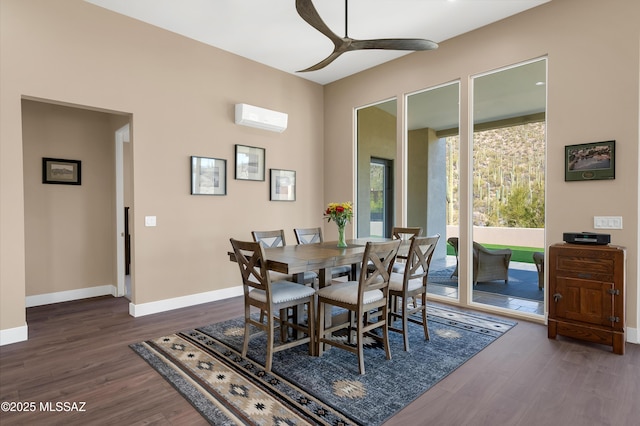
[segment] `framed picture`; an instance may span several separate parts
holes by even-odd
[[[73,160],[52,158],[42,158],[42,184],[49,184],[81,185],[81,161],[77,160]]]
[[[265,181],[265,149],[263,148],[240,145],[236,144],[235,147],[235,179],[240,180],[246,180]]]
[[[565,181],[603,180],[610,179],[615,179],[615,140],[607,141],[565,146]]]
[[[226,195],[226,160],[222,159],[193,156],[191,156],[191,195]]]
[[[270,201],[296,201],[296,172],[290,170],[270,169]]]

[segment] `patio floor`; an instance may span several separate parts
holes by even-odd
[[[473,297],[473,302],[504,308],[512,310],[536,314],[540,315],[544,315],[544,301],[538,301],[486,292],[479,290],[474,290]],[[458,288],[429,282],[428,293],[431,294],[457,299],[458,297]],[[430,271],[446,268],[456,263],[455,256],[447,256],[446,260],[433,260],[430,266]],[[518,262],[510,262],[509,269],[517,269],[535,271],[536,268],[534,264]],[[537,285],[537,280],[533,284]]]

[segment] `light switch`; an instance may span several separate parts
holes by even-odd
[[[594,229],[623,229],[622,222],[622,216],[594,216]]]
[[[156,225],[156,216],[145,216],[145,226],[148,227],[155,227]]]

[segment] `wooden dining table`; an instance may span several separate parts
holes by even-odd
[[[331,284],[331,268],[339,266],[349,265],[356,269],[360,267],[367,242],[380,242],[389,241],[389,238],[367,237],[347,240],[347,248],[337,248],[337,241],[327,241],[320,243],[314,243],[265,248],[265,252],[267,264],[267,269],[296,277],[299,282],[306,271],[317,271],[319,275],[319,286],[323,287]],[[235,261],[234,252],[228,252],[231,261]]]
[[[390,242],[391,238],[365,237],[347,240],[347,248],[337,248],[337,241],[327,241],[320,243],[314,243],[265,248],[265,253],[267,264],[267,269],[285,274],[292,275],[296,281],[303,283],[304,272],[317,271],[318,275],[318,283],[320,288],[330,285],[332,278],[331,268],[339,266],[350,265],[353,269],[353,276],[358,276],[367,242]],[[408,250],[409,242],[401,245],[399,254]],[[233,251],[228,251],[229,259],[235,262],[235,255]],[[331,322],[330,310],[325,320],[328,326]]]

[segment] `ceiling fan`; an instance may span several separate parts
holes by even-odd
[[[432,41],[424,39],[379,39],[359,40],[350,38],[347,34],[348,8],[348,0],[345,0],[345,37],[339,37],[324,23],[311,0],[296,0],[296,9],[299,15],[308,23],[313,27],[326,36],[334,43],[334,50],[328,57],[316,64],[308,68],[298,71],[303,72],[315,71],[324,68],[345,52],[366,49],[399,50],[408,50],[415,51],[432,50],[437,49],[438,44]]]

